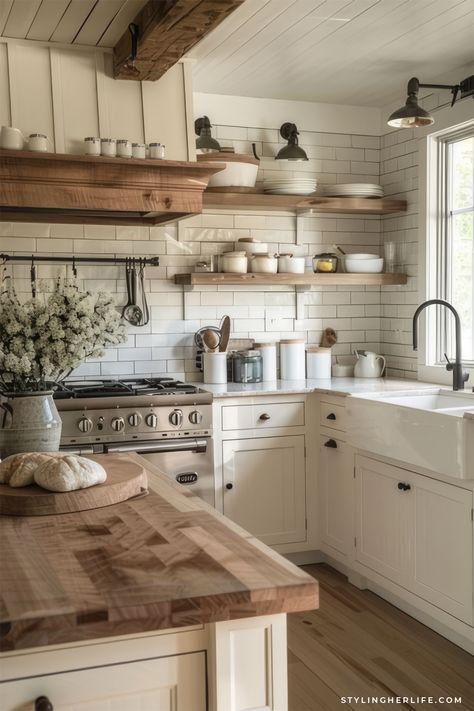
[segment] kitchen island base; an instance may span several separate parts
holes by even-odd
[[[243,711],[250,708],[262,711],[287,711],[287,683],[286,614],[278,614],[220,622],[204,625],[145,634],[38,648],[32,650],[2,654],[0,693],[3,711],[26,711],[34,708],[35,698],[46,696],[56,711],[166,711]]]

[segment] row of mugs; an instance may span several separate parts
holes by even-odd
[[[13,150],[23,150],[26,142],[26,149],[31,151],[42,152],[46,152],[52,149],[52,145],[49,139],[45,134],[37,133],[33,133],[26,137],[24,135],[21,130],[13,127],[6,126],[2,126],[0,132],[0,144],[1,148]]]
[[[101,138],[97,137],[84,137],[85,155],[98,156],[100,155],[108,157],[135,158],[146,159],[147,147],[145,143],[133,143],[126,139]],[[152,159],[165,159],[165,146],[157,142],[149,143],[149,157]]]

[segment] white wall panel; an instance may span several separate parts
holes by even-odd
[[[38,132],[45,133],[52,141],[54,132],[52,101],[50,60],[49,48],[43,46],[8,43],[8,57],[10,81],[11,105],[11,117],[12,125],[19,128],[27,135]]]
[[[7,44],[0,44],[0,125],[11,125],[10,106],[9,82],[8,71],[8,65]]]
[[[27,35],[27,39],[45,41],[49,40],[53,32],[66,9],[70,0],[43,0],[29,29]]]
[[[142,82],[144,126],[146,143],[156,141],[166,145],[166,155],[167,159],[187,160],[187,132],[186,115],[183,109],[184,83],[184,75],[183,64],[179,63],[171,68],[161,79],[155,82]]]
[[[101,118],[101,131],[102,129],[102,114],[106,117],[110,136],[116,138],[127,138],[132,141],[139,142],[144,142],[143,117],[140,82],[112,79],[113,61],[112,55],[97,55],[103,58],[101,66],[97,68],[99,107]]]
[[[55,126],[58,138],[58,152],[77,153],[83,153],[83,140],[85,136],[96,136],[100,135],[99,129],[95,54],[52,49],[53,86]]]

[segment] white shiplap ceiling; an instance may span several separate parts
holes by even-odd
[[[148,0],[0,0],[0,35],[5,37],[90,46],[113,47]]]
[[[452,70],[474,61],[474,0],[248,0],[187,55],[196,59],[195,74],[195,91],[208,93],[382,107],[397,99],[403,102],[406,83],[412,75],[426,83],[453,82]]]

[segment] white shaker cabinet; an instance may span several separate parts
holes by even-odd
[[[353,498],[352,494],[353,474],[353,452],[343,440],[336,434],[331,433],[320,436],[319,477],[319,504],[321,531],[321,546],[324,551],[339,558],[347,556],[351,549],[353,538]]]
[[[222,442],[223,478],[223,513],[268,545],[303,542],[306,538],[305,507],[305,470],[304,435],[278,437],[260,437],[248,439],[227,440]]]
[[[472,492],[456,486],[363,456],[356,457],[356,545],[355,560],[467,624],[473,624],[473,571]]]

